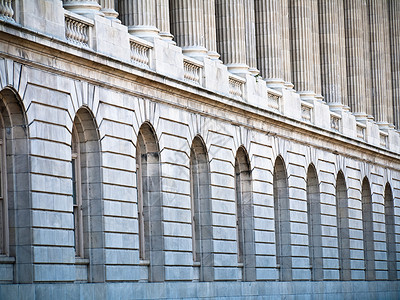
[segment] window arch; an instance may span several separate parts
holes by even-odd
[[[286,169],[282,158],[278,157],[275,162],[273,178],[274,209],[275,221],[276,258],[276,262],[279,269],[279,280],[288,281],[292,280],[292,263],[291,256],[290,225],[290,217],[288,193],[288,182]]]
[[[388,277],[389,280],[397,280],[397,273],[396,250],[395,229],[394,208],[394,204],[392,191],[391,187],[388,182],[385,187],[384,201],[385,205],[385,219],[386,235],[387,255]]]
[[[365,176],[362,183],[362,208],[363,230],[364,253],[366,280],[375,280],[375,263],[374,242],[374,238],[372,204],[372,196],[369,181]]]
[[[213,281],[213,269],[212,224],[212,218],[210,198],[210,184],[209,165],[207,151],[203,140],[198,136],[196,136],[192,143],[190,158],[191,190],[192,221],[193,257],[195,265],[200,265],[200,270],[199,279],[202,281]]]
[[[103,251],[97,251],[104,247],[103,217],[101,187],[101,172],[100,143],[98,129],[94,117],[89,109],[85,107],[81,107],[77,112],[73,122],[71,148],[72,179],[73,197],[74,233],[74,238],[75,252],[79,265],[84,264],[89,264],[90,269],[86,271],[90,278],[77,278],[77,280],[88,280],[94,282],[101,282],[105,280],[104,260]]]
[[[236,216],[237,230],[238,252],[238,263],[243,265],[243,280],[248,281],[253,281],[256,279],[255,272],[255,255],[254,246],[253,219],[252,194],[251,172],[249,159],[246,150],[241,146],[236,153],[235,164],[235,181],[236,203]]]
[[[162,208],[159,147],[154,130],[149,123],[144,123],[140,128],[137,139],[136,152],[136,162],[137,168],[136,172],[137,178],[139,239],[139,257],[143,264],[148,264],[148,281],[159,282],[164,280],[164,259],[163,248]]]
[[[338,231],[339,265],[339,270],[340,280],[345,280],[343,281],[351,280],[350,246],[349,231],[348,206],[348,200],[347,189],[344,175],[341,170],[337,175],[336,184],[336,200],[338,223]]]
[[[4,257],[15,257],[15,267],[8,269],[15,272],[10,278],[18,283],[30,283],[33,279],[33,268],[32,237],[31,232],[26,230],[32,227],[31,211],[32,207],[31,200],[30,185],[29,146],[28,140],[29,132],[24,108],[17,92],[8,86],[0,91],[0,137],[1,141],[0,150],[0,163],[1,173],[0,177],[1,193],[0,205],[1,209],[0,216],[1,230],[0,254]],[[23,236],[24,243],[22,244],[18,238]],[[6,259],[5,263],[12,260]]]
[[[316,169],[313,165],[310,165],[308,169],[306,186],[307,198],[308,226],[311,272],[311,280],[323,280],[323,261],[322,257],[321,216],[320,194],[319,185]]]

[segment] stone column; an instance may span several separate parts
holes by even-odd
[[[204,7],[203,6],[204,12],[205,45],[208,50],[208,56],[214,60],[218,60],[220,56],[217,50],[216,27],[215,0],[209,0],[207,1],[203,1]]]
[[[365,102],[367,117],[368,119],[373,120],[373,109],[372,92],[371,57],[371,42],[369,20],[369,15],[368,0],[362,0],[362,6],[359,11],[362,16],[363,28],[366,28],[362,31],[364,32],[363,36],[364,42],[364,54],[365,62],[364,60],[365,76],[365,100],[362,102]]]
[[[282,60],[283,78],[285,82],[285,87],[289,89],[293,88],[292,78],[291,59],[290,33],[290,29],[289,6],[289,0],[280,0],[281,5],[282,15],[282,54],[283,62]]]
[[[372,86],[373,110],[375,121],[382,126],[386,126],[388,123],[388,83],[386,63],[385,46],[385,37],[384,22],[383,18],[386,17],[382,0],[369,0],[369,11],[371,46],[371,64]]]
[[[384,38],[385,60],[386,77],[387,87],[387,96],[386,100],[387,114],[387,121],[389,124],[389,126],[393,126],[394,121],[393,116],[394,113],[393,108],[393,95],[391,75],[391,60],[390,45],[390,41],[389,16],[390,13],[389,8],[389,2],[384,0],[382,4],[383,8],[383,17],[382,15],[383,23]]]
[[[173,36],[170,31],[170,27],[169,6],[169,0],[156,0],[157,23],[157,27],[160,31],[159,34],[161,38],[172,43],[175,43],[172,41],[173,37]]]
[[[344,1],[339,1],[338,4],[338,8],[337,8],[339,12],[338,16],[339,16],[338,20],[339,32],[339,44],[342,46],[339,49],[341,59],[340,63],[341,65],[340,70],[341,68],[341,83],[342,93],[341,91],[342,99],[342,105],[343,103],[348,110],[349,108],[348,96],[347,79],[347,73],[346,50],[346,39],[345,30],[344,7]]]
[[[265,78],[268,86],[274,88],[282,88],[284,84],[282,62],[283,62],[282,53],[283,55],[282,46],[282,15],[281,11],[282,7],[280,0],[255,0],[256,14],[256,28],[258,63],[261,75]]]
[[[366,41],[364,39],[364,30],[369,27],[364,23],[362,10],[365,9],[365,0],[355,0],[353,1],[345,1],[346,39],[346,55],[348,63],[347,66],[347,77],[349,105],[356,118],[365,118],[367,110],[366,95],[365,60],[364,49],[366,45]],[[330,1],[326,1],[328,4]]]
[[[314,70],[313,65],[314,64],[312,54],[313,43],[312,40],[312,14],[311,10],[312,4],[311,0],[293,0],[291,3],[291,18],[292,24],[291,28],[292,32],[292,54],[293,80],[294,86],[300,95],[302,99],[310,99],[314,97],[314,78],[313,74]]]
[[[118,14],[116,11],[114,6],[115,4],[114,0],[100,0],[101,10],[101,12],[103,12],[105,17],[109,19],[118,23],[122,23],[121,22],[118,18],[117,20]]]
[[[392,82],[394,118],[394,123],[399,131],[400,129],[400,2],[397,0],[389,0],[389,14],[390,36],[390,46],[392,73],[391,72]]]
[[[203,4],[201,0],[172,0],[171,3],[172,20],[171,24],[173,29],[173,33],[178,46],[182,48],[184,54],[192,57],[201,60],[207,55],[207,49],[205,48],[204,29],[204,15]]]
[[[101,7],[96,0],[63,0],[63,7],[68,10],[75,13],[85,16],[89,17],[95,15],[99,15],[103,14],[100,11]]]
[[[339,25],[339,18],[343,16],[343,12],[340,12],[338,8],[340,0],[321,0],[319,3],[320,24],[321,56],[322,90],[326,102],[331,106],[337,106],[341,107],[343,103],[342,84],[342,77],[345,77],[344,72],[342,68],[340,47],[345,47],[345,44],[340,44],[339,42],[341,38]]]
[[[324,98],[321,93],[322,93],[321,70],[321,66],[320,43],[320,36],[319,21],[319,17],[318,0],[312,0],[312,32],[313,48],[312,52],[313,62],[314,85],[315,98],[321,100]]]
[[[160,35],[157,35],[159,31],[156,26],[156,5],[155,0],[138,0],[134,1],[130,0],[120,0],[120,7],[121,9],[120,14],[122,22],[124,25],[128,26],[128,31],[132,34],[141,38],[152,40]]]
[[[216,0],[217,40],[217,46],[222,60],[228,68],[230,72],[240,75],[248,74],[248,67],[246,63],[245,28],[244,0]]]
[[[258,75],[259,71],[257,68],[257,59],[256,44],[255,9],[254,0],[245,0],[244,6],[245,18],[245,25],[246,47],[246,62],[249,67],[249,72],[253,75]]]

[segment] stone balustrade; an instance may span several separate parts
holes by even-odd
[[[9,21],[13,21],[13,17],[14,13],[12,6],[12,0],[0,0],[0,19],[6,20]]]
[[[131,53],[130,54],[131,62],[137,65],[142,67],[149,68],[150,66],[150,51],[153,47],[151,43],[146,41],[142,39],[134,38],[136,37],[132,36],[130,38],[130,49]]]
[[[66,11],[65,12],[65,36],[68,41],[79,46],[84,47],[90,47],[91,34],[91,30],[94,24],[90,20],[76,14]]]
[[[201,84],[201,73],[202,67],[203,67],[201,63],[195,60],[188,58],[184,58],[183,65],[184,63],[184,77],[185,81],[196,84]]]
[[[238,76],[234,76],[232,75],[230,76],[229,77],[229,92],[232,96],[237,97],[243,97],[243,85],[245,84],[245,80]]]

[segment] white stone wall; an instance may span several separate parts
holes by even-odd
[[[239,147],[244,147],[249,155],[252,183],[252,211],[249,220],[253,226],[254,244],[255,258],[255,281],[275,281],[279,279],[276,257],[273,182],[274,163],[279,156],[283,159],[287,175],[290,233],[286,238],[290,254],[292,280],[311,281],[307,207],[307,171],[310,164],[316,167],[320,190],[323,272],[323,280],[340,280],[336,182],[338,172],[343,172],[347,189],[351,280],[365,280],[365,272],[361,189],[363,179],[367,178],[370,184],[372,202],[376,280],[388,279],[384,206],[385,185],[390,183],[394,200],[397,255],[400,256],[400,246],[397,241],[400,233],[400,148],[398,132],[390,128],[387,144],[382,145],[378,126],[370,121],[365,139],[358,137],[355,118],[346,111],[335,112],[340,121],[339,128],[331,128],[331,112],[326,104],[316,101],[312,103],[310,119],[303,119],[301,110],[302,102],[294,91],[274,92],[265,87],[265,83],[249,76],[244,84],[242,97],[229,94],[227,80],[229,75],[222,65],[213,66],[211,61],[204,61],[203,86],[183,81],[183,56],[179,48],[161,40],[149,44],[152,59],[148,66],[140,66],[121,57],[111,59],[108,52],[97,52],[29,31],[18,30],[2,23],[0,50],[0,90],[12,89],[21,104],[28,136],[29,168],[18,169],[18,161],[12,165],[14,177],[29,173],[29,192],[21,196],[16,193],[14,202],[25,196],[32,207],[15,212],[17,221],[27,217],[32,223],[18,233],[17,244],[25,245],[31,261],[24,261],[22,250],[16,254],[15,271],[12,261],[0,260],[0,281],[5,282],[72,282],[80,281],[105,282],[148,281],[148,266],[141,264],[139,256],[137,178],[136,173],[136,144],[140,126],[146,122],[154,128],[160,156],[162,255],[164,281],[199,281],[199,269],[193,264],[190,175],[190,150],[194,137],[199,136],[204,141],[209,163],[211,216],[212,222],[211,266],[205,270],[214,281],[240,281],[243,277],[242,267],[238,265],[235,190],[235,156]],[[91,208],[101,215],[96,226],[103,229],[102,241],[91,241],[98,246],[90,252],[88,264],[75,264],[71,153],[71,132],[77,112],[82,106],[93,114],[93,124],[97,127],[100,146],[100,191],[92,191],[101,197],[101,207]],[[19,266],[25,263],[31,266],[30,275],[22,276]],[[35,39],[25,45],[14,38]],[[219,76],[223,85],[207,81]],[[20,144],[10,142],[6,146],[16,150]],[[270,106],[271,94],[279,106]],[[20,187],[9,186],[12,193]]]

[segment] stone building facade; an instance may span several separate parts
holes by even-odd
[[[0,9],[0,299],[32,299],[77,298],[98,299],[236,297],[399,298],[400,255],[400,0],[134,0],[2,0]]]

